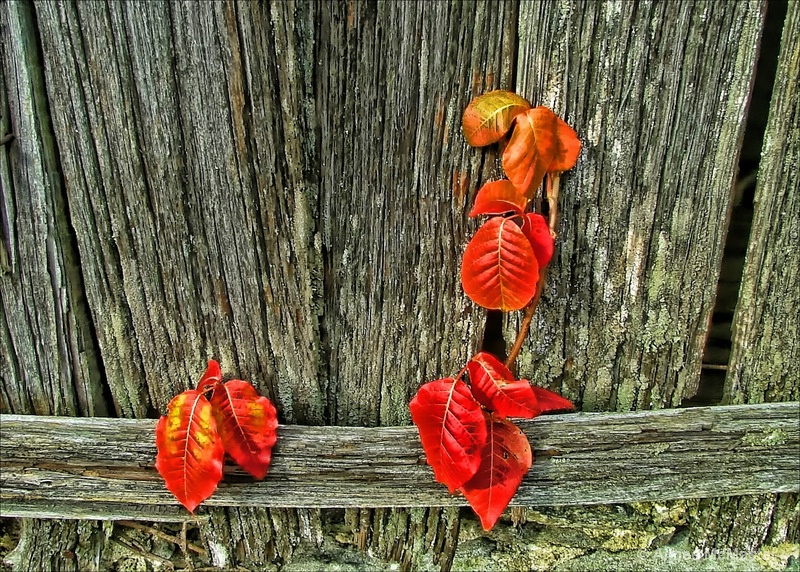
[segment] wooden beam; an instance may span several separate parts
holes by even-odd
[[[559,505],[647,501],[800,490],[800,403],[788,403],[647,411],[618,414],[601,413],[546,416],[519,423],[531,441],[535,460],[512,505]],[[166,520],[172,521],[190,518],[169,493],[155,469],[154,420],[0,415],[0,517],[23,517]],[[226,466],[224,479],[213,496],[198,510],[196,518],[202,519],[207,506],[320,507],[452,506],[465,504],[463,497],[448,495],[444,486],[437,484],[426,464],[415,427],[281,426],[271,469],[265,480],[256,482],[234,466]]]

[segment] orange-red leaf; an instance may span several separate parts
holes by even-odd
[[[271,459],[271,450],[277,439],[276,429],[278,425],[276,409],[266,397],[260,396],[251,384],[242,380],[231,380],[216,387],[211,397],[218,429],[225,450],[237,464],[257,479],[263,479],[267,472]]]
[[[554,157],[546,170],[550,173],[559,173],[571,169],[575,164],[581,149],[581,144],[575,131],[562,119],[546,107],[540,106],[530,110],[534,121],[542,131],[552,135],[552,144],[554,148]]]
[[[533,386],[533,390],[536,395],[542,413],[546,413],[556,411],[574,411],[575,407],[573,403],[567,399],[553,392],[543,388],[535,386]]]
[[[525,307],[535,294],[538,278],[538,265],[531,244],[518,225],[511,218],[493,217],[480,228],[467,246],[463,257],[461,273],[462,284],[465,292],[474,302],[488,309],[499,309],[505,311],[517,310]]]
[[[461,489],[468,502],[479,517],[485,530],[491,530],[515,494],[523,478],[532,465],[533,455],[527,438],[518,427],[511,422],[495,415],[487,415],[488,437],[482,456],[482,462],[477,472]]]
[[[537,213],[526,213],[522,227],[523,232],[529,240],[538,263],[540,269],[546,267],[553,255],[554,251],[554,240],[546,220],[543,216]]]
[[[221,382],[222,377],[219,363],[215,360],[209,360],[208,365],[206,370],[199,380],[197,387],[198,391],[202,391],[209,387]]]
[[[526,198],[531,199],[541,184],[546,173],[556,154],[555,142],[553,134],[536,121],[537,114],[534,108],[516,117],[516,124],[509,141],[503,153],[502,163],[504,171],[509,179]]]
[[[222,470],[224,455],[223,445],[219,437],[211,403],[197,390],[188,390],[175,397],[168,405],[168,414],[160,418],[156,428],[156,443],[157,447],[156,468],[165,480],[166,486],[189,511],[193,512],[199,504],[213,493],[222,477]]]
[[[500,416],[511,417],[532,418],[537,416],[540,412],[536,396],[530,383],[526,380],[515,380],[510,370],[501,362],[491,354],[484,352],[480,352],[473,357],[468,364],[468,369],[470,381],[474,395],[480,403]]]
[[[463,132],[468,144],[475,147],[482,147],[496,142],[504,136],[509,129],[514,118],[520,113],[531,108],[529,102],[515,93],[502,90],[495,90],[474,98],[467,107],[464,112],[462,120]]]
[[[527,205],[528,199],[521,193],[514,186],[508,179],[504,179],[487,183],[478,191],[473,208],[469,214],[470,217],[475,217],[481,215],[497,215],[512,211],[517,214],[521,214]]]
[[[527,198],[532,198],[542,182],[545,173],[559,173],[573,167],[580,152],[581,144],[574,130],[565,122],[546,107],[540,106],[529,110],[516,118],[516,125],[503,154],[503,169],[510,180]]]
[[[479,403],[475,400],[468,386],[461,379],[446,378],[429,382],[422,386],[409,404],[412,420],[418,428],[428,464],[432,467],[436,481],[445,484],[452,493],[475,474],[481,462],[480,454],[486,441],[487,435],[486,421]]]

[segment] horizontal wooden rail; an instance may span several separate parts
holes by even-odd
[[[578,414],[547,416],[519,423],[531,441],[535,460],[512,505],[565,505],[660,500],[800,490],[800,406],[799,402],[741,406],[709,407],[614,414]],[[0,517],[184,520],[191,517],[168,493],[155,469],[154,420],[140,420],[0,415]],[[425,461],[415,427],[382,427],[378,428],[281,426],[270,472],[264,481],[255,481],[233,466],[225,466],[225,478],[215,493],[197,512],[196,518],[203,519],[207,506],[311,507],[463,506],[464,498],[448,495],[445,487],[436,483]]]

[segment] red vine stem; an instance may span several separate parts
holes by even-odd
[[[547,267],[540,270],[539,278],[536,291],[534,297],[525,309],[525,313],[514,344],[504,364],[509,369],[517,358],[525,339],[528,335],[532,318],[538,305],[546,278],[547,272]],[[556,236],[556,228],[558,220],[558,205],[557,203],[560,177],[560,173],[548,173],[546,180],[546,192],[549,208],[548,221],[551,235],[555,240]],[[537,206],[540,197],[537,192]]]
[[[526,338],[529,331],[532,318],[538,305],[546,278],[547,272],[547,267],[540,270],[536,293],[531,301],[525,309],[525,314],[514,344],[505,362],[505,366],[510,368],[516,359]]]

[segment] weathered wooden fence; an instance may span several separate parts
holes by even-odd
[[[516,502],[561,504],[779,493],[714,499],[694,524],[697,547],[753,550],[763,543],[799,539],[798,452],[800,224],[800,4],[789,3],[756,193],[754,224],[737,311],[725,396],[735,407],[674,409],[697,391],[765,15],[766,2],[582,2],[575,0],[504,2],[7,2],[1,5],[2,53],[0,240],[0,516],[26,516],[17,563],[24,568],[93,568],[99,560],[97,523],[42,518],[183,520],[152,468],[152,421],[174,395],[192,385],[210,357],[218,358],[226,374],[250,380],[278,405],[283,424],[273,474],[257,485],[233,473],[201,513],[203,539],[214,546],[214,564],[254,566],[268,557],[286,560],[299,538],[318,539],[321,506],[350,507],[346,520],[383,555],[415,567],[432,550],[443,569],[452,561],[460,528],[456,503],[432,482],[408,425],[407,403],[421,382],[454,372],[481,344],[486,319],[460,292],[459,255],[475,227],[465,213],[481,183],[499,175],[495,152],[468,148],[460,134],[460,114],[472,96],[497,88],[514,89],[536,104],[548,105],[574,125],[584,144],[577,168],[564,176],[557,253],[529,343],[519,359],[520,374],[567,396],[592,415],[559,416],[526,424],[538,459]],[[511,317],[502,327],[507,340],[516,323]],[[78,547],[76,561],[56,556]],[[428,507],[422,517],[406,507]]]

